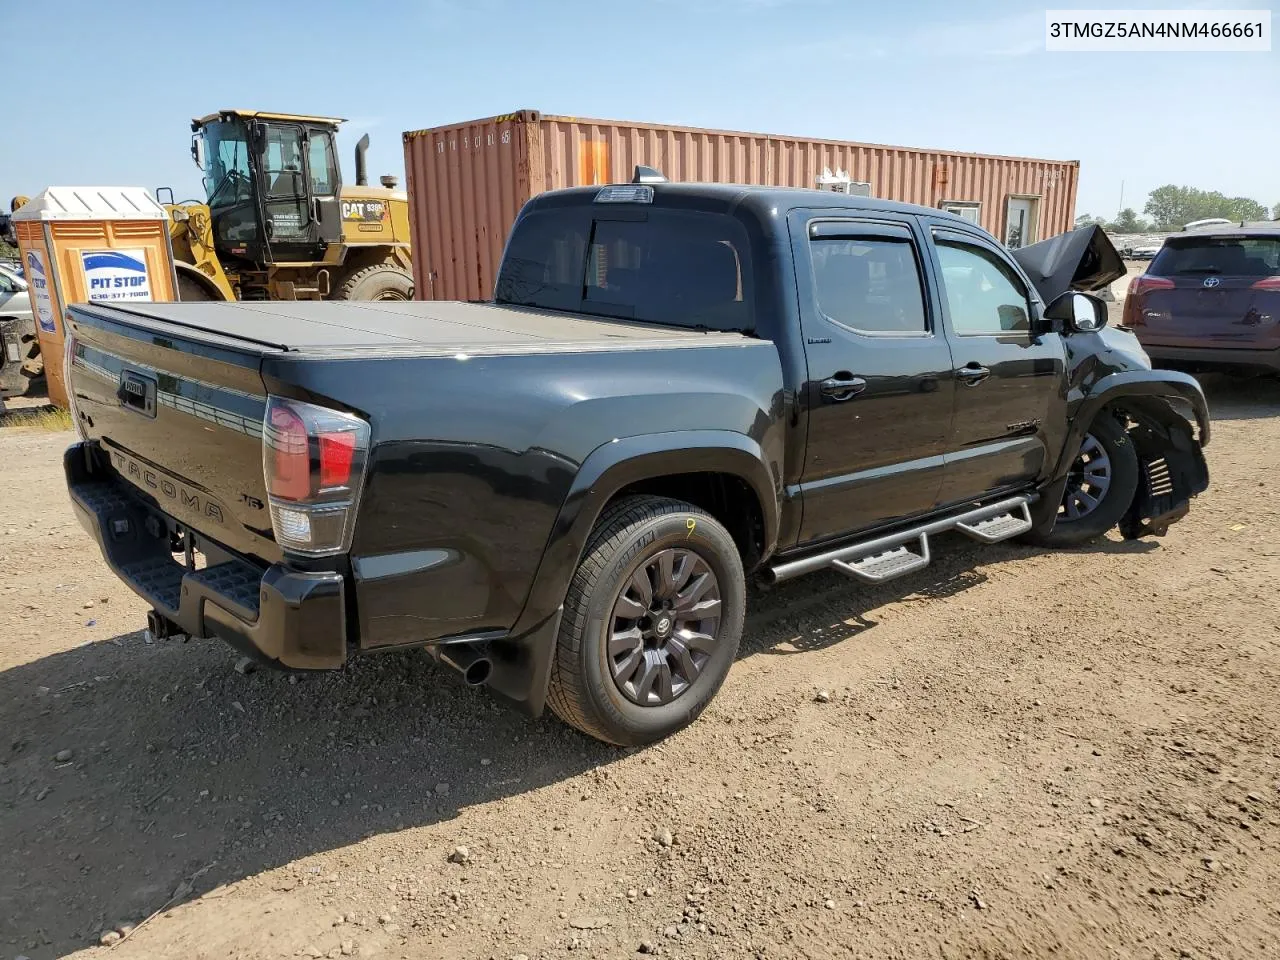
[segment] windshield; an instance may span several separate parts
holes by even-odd
[[[204,129],[205,174],[204,182],[209,207],[229,206],[252,199],[249,151],[244,123],[236,121],[218,121],[206,125]]]
[[[661,210],[646,211],[643,220],[601,213],[592,223],[590,210],[537,211],[523,218],[512,233],[496,287],[497,301],[698,329],[747,331],[753,328],[751,279],[747,238],[741,224],[729,216]]]
[[[1153,261],[1149,273],[1156,276],[1197,275],[1219,275],[1245,277],[1268,277],[1280,274],[1280,236],[1274,237],[1226,237],[1178,238],[1169,240]]]

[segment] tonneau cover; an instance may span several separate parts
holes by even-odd
[[[196,303],[133,303],[126,305],[75,305],[74,311],[136,318],[235,340],[269,350],[309,353],[382,352],[431,354],[537,352],[553,349],[616,349],[657,345],[673,346],[742,341],[742,334],[706,332],[499,304],[433,301],[419,302],[288,301],[284,302]]]

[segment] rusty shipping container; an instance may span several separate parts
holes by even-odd
[[[410,208],[416,294],[419,299],[489,299],[505,238],[521,206],[535,194],[551,189],[629,181],[637,163],[657,168],[670,180],[815,187],[824,171],[843,171],[851,181],[867,184],[875,197],[949,209],[979,224],[1012,247],[1062,233],[1073,224],[1079,161],[1057,161],[635,123],[552,116],[524,111],[455,125],[406,132],[403,137]]]

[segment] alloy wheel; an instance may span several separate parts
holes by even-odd
[[[1087,434],[1080,451],[1069,472],[1067,485],[1059,512],[1059,520],[1068,522],[1079,520],[1093,513],[1104,499],[1111,485],[1112,465],[1106,450],[1093,434]]]
[[[626,579],[614,602],[608,647],[609,666],[616,686],[628,699],[642,706],[659,706],[672,702],[694,683],[717,648],[721,603],[719,583],[708,563],[693,550],[669,547],[643,560]]]

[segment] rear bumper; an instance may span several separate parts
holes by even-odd
[[[345,582],[341,574],[330,572],[300,572],[276,563],[266,568],[230,557],[199,570],[189,570],[170,553],[169,518],[107,470],[94,471],[93,444],[76,443],[64,454],[64,468],[71,500],[79,522],[97,542],[109,567],[137,594],[193,637],[217,636],[243,652],[290,669],[329,669],[341,666],[347,657]]]
[[[1247,367],[1280,371],[1280,349],[1239,348],[1229,347],[1196,347],[1170,346],[1141,342],[1144,349],[1152,360],[1195,365],[1206,367]]]

